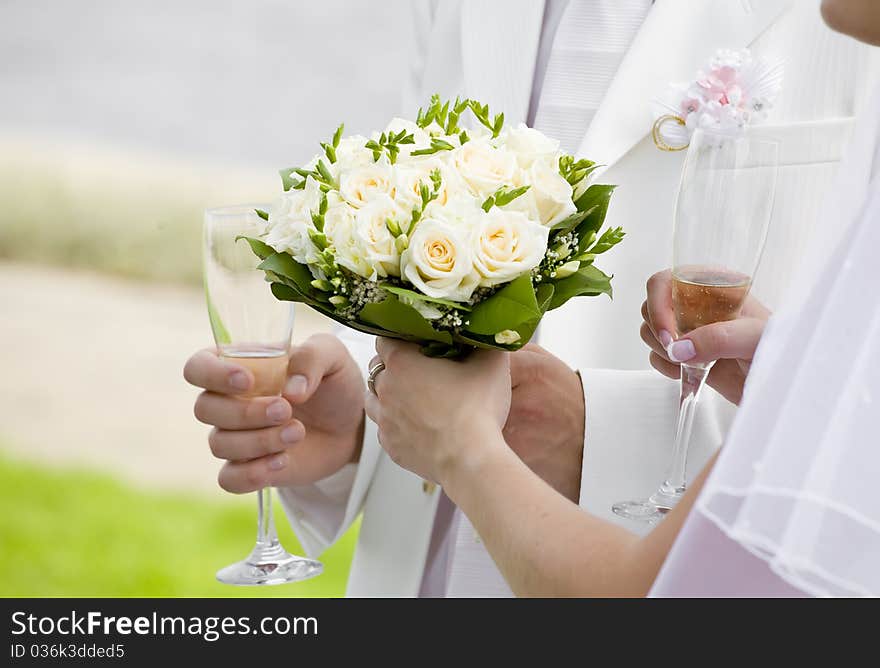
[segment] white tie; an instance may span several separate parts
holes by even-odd
[[[534,126],[549,136],[560,140],[563,151],[575,154],[627,50],[651,7],[652,0],[570,0],[556,31],[540,94]]]

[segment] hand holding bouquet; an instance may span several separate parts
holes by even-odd
[[[623,239],[620,227],[600,233],[614,186],[591,184],[589,177],[598,165],[559,152],[559,143],[524,125],[505,130],[503,113],[491,117],[487,106],[470,99],[443,102],[435,95],[426,111],[420,110],[415,122],[394,118],[385,130],[370,137],[342,136],[343,125],[305,167],[281,170],[284,193],[271,212],[258,211],[267,223],[260,239],[248,239],[277,299],[303,302],[343,324],[368,333],[418,342],[427,355],[459,357],[476,347],[516,350],[528,342],[544,313],[579,295],[611,294],[610,278],[593,265],[594,259]],[[462,127],[466,115],[476,121],[471,129]]]

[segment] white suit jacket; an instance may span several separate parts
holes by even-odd
[[[641,527],[621,521],[609,511],[613,501],[648,496],[661,480],[670,457],[678,397],[677,385],[648,368],[648,351],[638,336],[647,277],[670,264],[673,204],[684,154],[660,152],[650,140],[651,102],[672,82],[687,82],[717,49],[750,47],[756,56],[783,59],[786,68],[781,96],[760,131],[782,142],[776,205],[764,257],[752,291],[771,308],[777,306],[808,243],[815,238],[831,240],[837,232],[836,220],[819,219],[818,212],[877,68],[872,49],[830,31],[821,21],[817,0],[659,0],[652,9],[626,55],[577,153],[607,166],[599,180],[617,185],[606,224],[626,228],[625,241],[601,259],[600,268],[614,275],[614,298],[578,298],[544,318],[540,343],[582,373],[586,413],[581,506],[637,532]],[[309,555],[318,555],[364,511],[348,587],[349,596],[413,596],[419,593],[439,492],[426,489],[421,479],[397,467],[381,450],[369,424],[360,463],[312,486],[279,490],[290,520]],[[474,97],[505,113],[509,124],[524,120],[527,113],[544,7],[542,0],[445,0],[415,4],[418,45],[412,64],[412,109],[433,92]],[[734,407],[710,391],[698,417],[689,462],[690,476],[695,475],[723,439]],[[475,595],[509,594],[485,549],[469,550],[457,592]],[[364,368],[373,353],[371,338],[345,334],[354,354]],[[466,537],[473,530],[465,519],[461,530]]]

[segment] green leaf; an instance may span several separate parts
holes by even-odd
[[[536,290],[536,300],[539,306],[539,310],[543,315],[548,309],[555,291],[555,286],[551,283],[540,283]]]
[[[304,295],[290,286],[279,282],[271,282],[271,292],[278,300],[285,301],[289,301],[303,303],[311,303],[305,297]]]
[[[268,257],[276,253],[276,251],[259,239],[248,237],[241,235],[236,237],[236,242],[242,239],[247,241],[255,255],[264,261]]]
[[[476,305],[473,309],[468,319],[468,324],[464,327],[467,331],[478,334],[492,335],[507,329],[516,329],[523,323],[529,320],[539,318],[541,314],[536,299],[535,291],[532,285],[530,274],[524,274],[510,283],[490,297]]]
[[[293,176],[296,172],[296,168],[289,168],[278,170],[282,180],[283,190],[287,191],[296,186],[298,182]]]
[[[260,209],[255,209],[256,214],[262,219],[265,221],[269,221],[269,216],[268,212],[265,211]]]
[[[385,330],[423,340],[451,343],[453,337],[447,332],[441,332],[434,329],[413,307],[402,304],[395,296],[389,294],[382,302],[368,304],[359,312],[358,319],[368,324],[377,326]]]
[[[312,295],[312,290],[311,282],[313,278],[309,269],[305,266],[296,262],[291,256],[286,253],[275,253],[263,260],[257,268],[264,271],[273,273],[290,279],[300,291],[305,295]]]
[[[578,226],[578,236],[582,237],[592,231],[598,231],[604,222],[611,196],[617,186],[593,184],[574,202],[578,212],[590,212]]]
[[[548,310],[552,310],[561,306],[573,297],[584,295],[594,296],[604,294],[612,295],[611,278],[592,265],[582,266],[575,274],[554,283],[554,293],[551,298]]]
[[[621,242],[625,235],[625,233],[622,227],[617,227],[605,231],[599,238],[595,244],[590,248],[588,252],[594,255],[600,254],[605,252],[617,244]]]
[[[578,211],[568,216],[564,219],[551,226],[551,230],[557,230],[562,234],[566,234],[579,225],[589,215],[595,210],[595,207],[582,212]]]
[[[430,303],[443,305],[455,308],[461,311],[470,311],[472,307],[468,305],[448,300],[437,298],[433,298],[411,290],[398,286],[392,285],[380,284],[380,287],[387,292],[408,298]]]

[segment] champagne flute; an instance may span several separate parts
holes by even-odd
[[[210,323],[221,358],[249,369],[256,382],[246,397],[280,396],[285,383],[294,312],[292,304],[274,299],[261,271],[256,270],[259,260],[241,236],[256,237],[262,226],[253,206],[237,206],[206,210],[204,220],[204,279]],[[225,584],[244,585],[266,585],[300,581],[320,574],[324,568],[320,562],[292,555],[280,545],[273,519],[271,487],[258,490],[258,525],[256,545],[248,557],[217,572],[217,579]]]
[[[764,247],[774,202],[778,165],[779,142],[757,136],[753,130],[739,137],[698,130],[693,136],[685,161],[674,213],[672,297],[678,338],[701,326],[737,318],[748,293]],[[686,490],[686,468],[688,448],[698,397],[714,362],[681,364],[680,408],[671,461],[664,480],[653,495],[643,500],[618,502],[611,507],[618,516],[654,524],[675,506]]]

